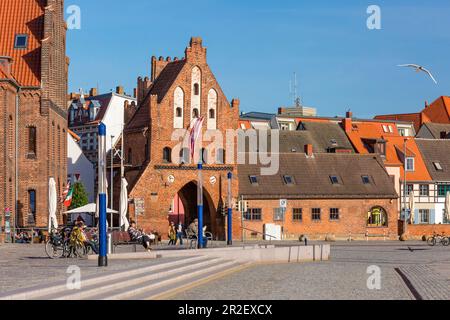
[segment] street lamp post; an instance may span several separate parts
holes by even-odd
[[[408,140],[406,137],[404,140],[404,174],[403,201],[404,221],[404,233],[406,237],[407,229],[407,223],[408,225],[406,209],[407,195],[407,144]]]
[[[113,211],[114,209],[113,197],[114,195],[114,180],[113,182],[114,176],[114,148],[113,143],[114,135],[111,135],[111,147],[110,151],[111,159],[111,169],[110,176],[111,184],[110,182],[111,187],[110,194],[110,203],[111,201],[110,207]],[[111,223],[110,226],[111,231],[113,231],[113,215],[111,212],[110,223]]]
[[[107,231],[106,224],[107,218],[106,213],[107,211],[106,198],[107,193],[106,182],[106,127],[103,123],[100,123],[98,130],[98,183],[99,201],[98,205],[99,217],[99,248],[98,267],[105,267],[108,265],[107,250]]]

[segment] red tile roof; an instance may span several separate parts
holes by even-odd
[[[8,56],[13,58],[12,74],[21,86],[40,86],[41,49],[41,41],[43,37],[44,17],[44,10],[45,0],[1,0],[0,21],[0,56]],[[28,45],[26,49],[14,49],[16,34],[28,34]]]
[[[167,64],[167,65],[161,72],[152,85],[150,90],[149,95],[158,95],[158,104],[162,101],[168,92],[186,64],[186,60],[178,60]],[[150,122],[150,112],[148,104],[141,104],[140,108],[136,112],[126,127],[126,130],[132,130],[144,128],[149,126]]]
[[[351,131],[346,133],[358,153],[363,154],[368,154],[369,152],[365,146],[363,140],[366,139],[381,139],[386,141],[386,154],[385,165],[388,166],[400,167],[400,172],[402,179],[404,175],[403,164],[404,142],[405,138],[398,133],[395,123],[380,122],[378,123],[373,121],[367,122],[358,121],[353,123],[354,125]],[[408,179],[414,181],[432,181],[431,177],[426,167],[421,154],[414,139],[410,138],[407,143],[407,156],[415,156],[415,172],[408,172]],[[385,132],[383,126],[392,127],[392,132]]]

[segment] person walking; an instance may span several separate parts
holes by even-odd
[[[176,242],[180,241],[180,244],[182,247],[183,243],[183,226],[181,222],[179,222],[177,226],[176,233],[176,238],[177,236]]]
[[[169,246],[172,245],[176,245],[177,238],[177,234],[175,226],[173,222],[170,222],[168,233],[169,239]]]

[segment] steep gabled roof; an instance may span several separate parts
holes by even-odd
[[[404,178],[403,160],[404,144],[405,137],[401,137],[394,122],[390,123],[382,122],[375,122],[356,122],[355,125],[350,132],[346,133],[358,153],[365,154],[369,154],[370,152],[363,143],[366,139],[382,140],[386,141],[386,147],[385,166],[395,166],[400,167],[401,178]],[[430,181],[431,177],[428,172],[414,139],[411,138],[407,143],[407,152],[408,156],[414,156],[415,160],[415,172],[408,172],[407,179],[413,181]],[[393,132],[385,132],[383,126],[391,126]]]
[[[44,8],[46,0],[2,0],[0,14],[0,56],[8,56],[13,58],[12,74],[21,86],[31,86],[35,87],[40,85],[41,77],[41,41],[43,37],[44,29]],[[26,34],[28,37],[28,44],[26,49],[14,49],[16,34]]]
[[[339,199],[366,199],[375,198],[392,199],[398,197],[393,184],[379,157],[375,155],[343,154],[315,154],[313,158],[308,158],[302,153],[295,154],[280,154],[280,167],[277,175],[261,175],[261,164],[252,165],[246,164],[238,166],[239,188],[240,193],[248,199],[278,199],[282,198],[293,199],[328,199],[332,198]],[[293,177],[294,185],[286,185],[282,176],[287,175]],[[331,182],[330,176],[337,176],[341,184],[333,185]],[[370,184],[364,184],[361,176],[369,176]],[[258,181],[256,185],[251,183],[250,176],[256,176]]]
[[[425,127],[427,128],[435,140],[436,139],[441,139],[441,132],[446,132],[448,137],[450,137],[450,124],[446,124],[436,123],[428,122],[430,123],[425,123],[424,126]]]
[[[426,165],[431,176],[434,181],[449,182],[450,180],[450,140],[419,139],[416,139],[416,142],[421,152]],[[434,163],[439,163],[443,170],[438,170]]]
[[[151,95],[158,95],[158,103],[160,103],[165,97],[170,89],[173,85],[183,68],[186,64],[186,60],[179,60],[168,63],[155,80],[150,89],[147,95],[146,100]],[[126,127],[126,130],[132,130],[144,128],[149,126],[150,122],[150,112],[148,104],[142,102],[141,105],[135,113]]]
[[[156,79],[150,91],[150,95],[158,95],[158,104],[162,101],[182,70],[186,63],[186,60],[179,60],[168,63],[166,67],[164,68]]]

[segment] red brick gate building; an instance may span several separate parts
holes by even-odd
[[[172,139],[173,132],[188,130],[196,118],[204,117],[203,134],[219,132],[224,134],[227,129],[237,130],[239,117],[239,100],[233,100],[230,104],[207,63],[206,49],[202,44],[202,38],[192,38],[183,58],[151,58],[151,78],[138,79],[137,95],[139,108],[126,126],[124,133],[125,152],[127,165],[126,176],[129,183],[129,197],[133,200],[135,205],[131,205],[130,216],[132,220],[137,220],[138,226],[151,231],[155,230],[167,237],[168,217],[176,194],[181,199],[185,212],[184,225],[190,224],[197,216],[197,177],[196,162],[190,159],[189,151],[182,147],[177,139]],[[216,160],[214,164],[204,165],[204,223],[217,239],[224,239],[226,232],[226,219],[223,213],[227,197],[227,173],[232,172],[235,176],[232,187],[233,195],[237,197],[238,189],[236,166],[225,164],[225,154],[222,148],[208,153],[207,158]],[[137,203],[143,203],[142,215],[134,215]],[[239,235],[238,224],[240,220],[236,216],[234,234]],[[201,146],[207,148],[207,143]]]

